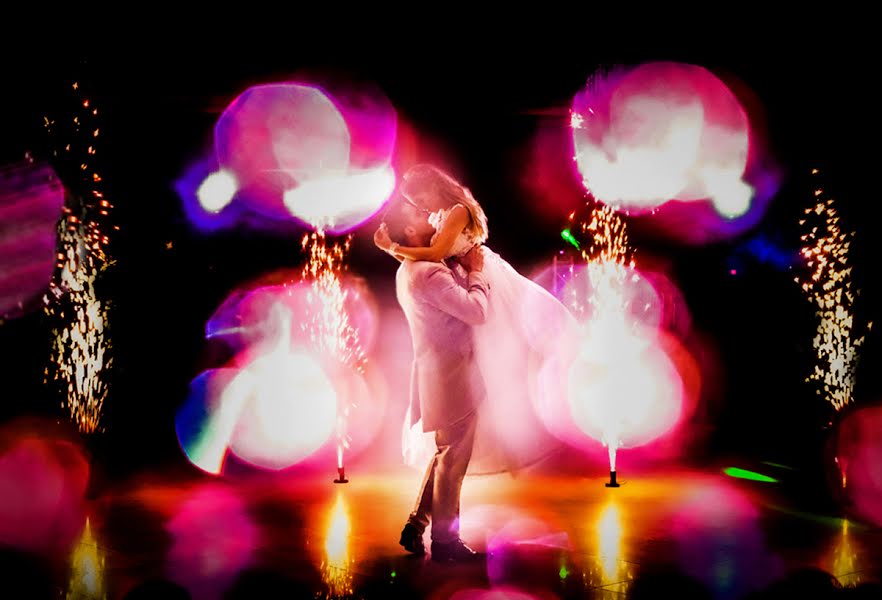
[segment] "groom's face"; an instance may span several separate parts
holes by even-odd
[[[431,242],[431,238],[435,231],[434,227],[428,222],[428,216],[425,211],[409,203],[404,203],[402,210],[407,223],[405,229],[408,245],[413,246],[429,246]]]

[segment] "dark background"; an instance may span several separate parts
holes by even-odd
[[[26,151],[47,158],[53,144],[42,128],[42,115],[62,116],[76,109],[70,83],[76,80],[101,111],[100,165],[119,229],[108,248],[117,263],[100,282],[102,292],[112,299],[111,332],[115,364],[105,405],[106,432],[99,437],[109,473],[120,474],[158,464],[185,462],[175,439],[173,419],[192,378],[219,358],[204,340],[204,323],[227,293],[237,285],[276,268],[300,266],[300,230],[274,236],[241,230],[204,234],[188,224],[172,184],[211,141],[212,125],[227,103],[251,84],[281,79],[303,71],[373,81],[386,93],[404,122],[455,161],[454,169],[484,205],[491,225],[493,247],[517,267],[548,256],[561,248],[561,220],[538,218],[518,180],[524,151],[538,128],[560,125],[573,95],[597,69],[655,60],[687,61],[742,81],[763,105],[771,153],[783,168],[784,182],[760,225],[734,239],[697,248],[653,235],[650,222],[635,223],[630,238],[640,255],[667,262],[692,314],[694,330],[710,343],[722,366],[696,418],[713,432],[698,449],[708,454],[738,453],[768,460],[810,463],[820,450],[832,411],[803,380],[813,367],[814,310],[793,281],[794,272],[773,264],[755,250],[758,240],[786,255],[799,249],[797,220],[813,198],[812,168],[821,168],[825,188],[835,198],[846,228],[856,232],[852,256],[854,287],[861,289],[856,322],[879,319],[880,296],[874,258],[881,254],[875,219],[878,190],[870,183],[877,161],[877,108],[871,104],[875,73],[859,17],[757,26],[757,19],[724,35],[706,23],[677,34],[656,31],[650,37],[595,15],[570,16],[566,13],[523,19],[518,28],[494,19],[479,23],[458,14],[443,22],[421,17],[408,25],[357,21],[347,26],[306,19],[291,22],[291,31],[270,34],[246,23],[215,32],[204,22],[198,39],[187,26],[151,21],[137,35],[122,25],[32,36],[23,46],[6,47],[0,165],[20,160]],[[41,383],[49,351],[49,321],[39,311],[0,324],[2,411],[4,420],[28,413],[64,417],[58,406],[58,391]],[[395,264],[372,248],[370,223],[357,232],[349,266],[379,291],[390,283]],[[879,335],[872,331],[865,342],[855,397],[863,405],[881,400]]]

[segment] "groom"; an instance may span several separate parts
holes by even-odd
[[[459,538],[459,515],[461,486],[471,457],[476,425],[476,406],[484,399],[485,387],[474,358],[472,327],[486,320],[489,286],[482,274],[483,256],[479,246],[458,260],[462,268],[437,262],[403,260],[396,274],[397,297],[409,324],[413,344],[414,358],[411,376],[411,427],[421,416],[425,432],[434,431],[437,451],[428,466],[415,507],[401,533],[400,544],[413,554],[424,554],[423,534],[431,519],[431,559],[440,562],[462,562],[476,559],[478,555]],[[390,237],[397,245],[429,247],[434,230],[423,210],[402,200],[390,208],[385,223]]]

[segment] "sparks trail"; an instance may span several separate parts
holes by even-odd
[[[806,262],[807,272],[794,278],[815,308],[815,313],[819,321],[813,344],[816,354],[814,369],[805,381],[817,383],[816,393],[823,396],[837,412],[853,400],[855,377],[860,348],[866,336],[857,332],[858,327],[854,320],[854,305],[859,291],[852,288],[852,267],[849,263],[849,252],[854,232],[844,231],[833,199],[817,186],[814,193],[816,205],[804,210],[804,217],[798,222],[805,233],[800,237],[804,244],[801,253]],[[871,322],[866,325],[867,331],[873,326]],[[818,176],[818,171],[813,169],[813,175]]]

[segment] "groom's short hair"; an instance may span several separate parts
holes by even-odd
[[[385,213],[383,220],[386,224],[389,235],[393,242],[403,245],[407,245],[407,236],[405,232],[406,227],[410,224],[410,216],[406,210],[406,201],[399,197],[392,200],[389,204]]]

